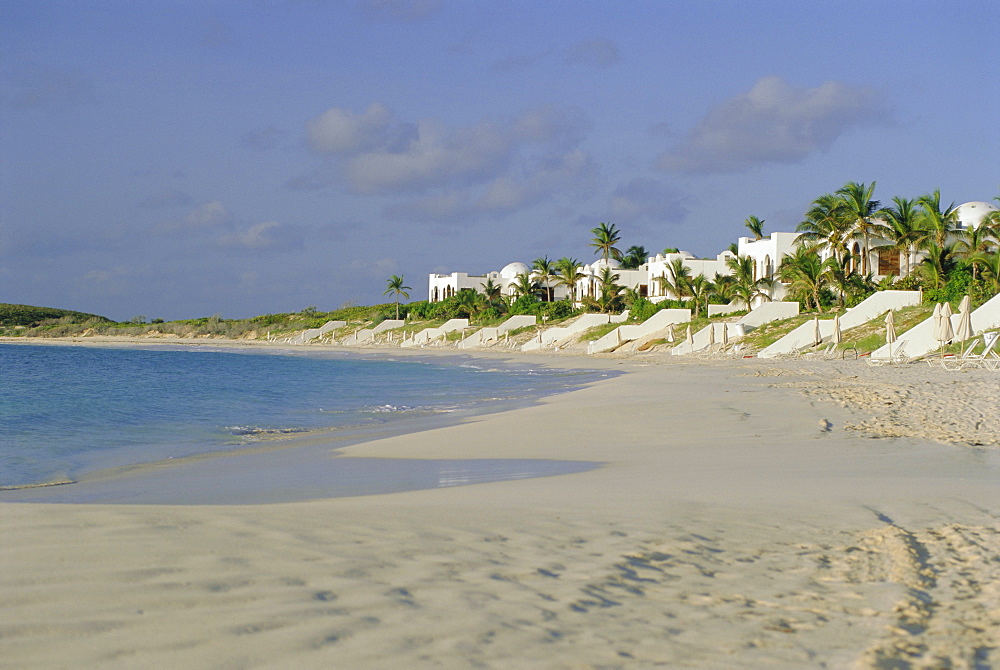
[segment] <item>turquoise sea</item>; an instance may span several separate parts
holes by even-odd
[[[374,429],[397,433],[450,423],[468,415],[526,404],[543,395],[566,391],[609,375],[605,372],[530,368],[458,357],[433,362],[352,355],[335,352],[246,351],[176,346],[130,347],[56,346],[9,344],[0,347],[0,500],[16,500],[25,487],[81,479],[96,472],[188,460],[192,457],[288,445],[288,439],[329,436],[341,443],[363,440]],[[427,461],[385,462],[382,473],[367,459],[352,459],[334,474],[314,476],[315,495],[352,495],[550,474],[568,470],[551,462],[476,461],[475,445],[470,445],[469,463],[443,463],[426,477],[415,476]],[[34,499],[65,500],[75,484],[34,489]],[[218,492],[214,502],[237,502]],[[358,470],[355,476],[344,475],[351,467]],[[452,476],[441,476],[441,467],[452,472]],[[409,484],[393,483],[402,476]],[[103,501],[98,493],[88,500]]]

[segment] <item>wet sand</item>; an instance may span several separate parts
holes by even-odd
[[[951,372],[919,366],[874,368],[852,361],[681,361],[650,354],[626,359],[549,356],[547,365],[612,366],[626,374],[522,408],[416,434],[393,436],[345,448],[345,456],[415,459],[511,458],[600,461],[603,467],[577,474],[371,496],[278,504],[221,506],[0,504],[0,664],[15,667],[538,667],[989,667],[1000,664],[1000,437],[998,376],[987,371]]]

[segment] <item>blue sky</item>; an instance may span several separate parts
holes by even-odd
[[[414,299],[425,299],[429,272],[481,273],[542,256],[594,259],[589,230],[604,220],[621,228],[624,245],[640,244],[653,252],[672,246],[712,257],[746,232],[742,222],[751,214],[766,220],[765,230],[794,230],[811,200],[850,181],[878,182],[876,196],[884,201],[940,189],[944,202],[988,201],[1000,193],[1000,3],[795,1],[491,2],[437,0],[277,1],[194,0],[102,1],[5,0],[0,10],[0,301],[79,309],[123,320],[139,315],[169,319],[220,314],[227,318],[382,301],[387,277],[402,273]]]

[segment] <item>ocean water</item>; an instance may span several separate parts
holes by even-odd
[[[186,347],[115,348],[0,344],[0,487],[7,490],[75,479],[92,472],[243,449],[249,445],[266,446],[283,438],[322,433],[339,436],[381,426],[400,431],[438,419],[443,424],[467,415],[530,402],[534,398],[575,388],[609,374],[602,372],[519,368],[455,357],[446,363],[380,359],[336,353],[249,352]],[[512,468],[513,476],[534,476],[521,465]],[[377,481],[380,475],[369,467],[366,476]],[[497,462],[494,474],[505,469]]]

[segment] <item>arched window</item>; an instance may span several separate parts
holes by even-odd
[[[771,260],[769,255],[766,255],[764,261],[764,272],[763,274],[764,278],[771,279],[774,272]]]

